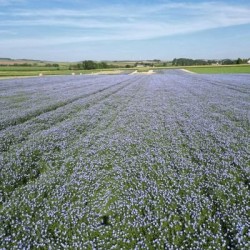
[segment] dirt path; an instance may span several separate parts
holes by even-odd
[[[184,69],[179,69],[187,73],[195,74],[197,73]]]
[[[138,72],[138,70],[136,70],[129,75],[132,75],[136,74],[143,75],[150,75],[155,73],[157,73],[152,70],[150,70],[146,72]]]

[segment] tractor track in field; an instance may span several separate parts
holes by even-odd
[[[129,96],[125,103],[122,103],[120,107],[118,108],[117,109],[113,115],[111,113],[111,118],[110,118],[102,129],[103,130],[104,130],[110,127],[117,117],[120,111],[124,109],[129,102],[133,99],[140,89],[141,83],[143,82],[144,78],[145,77],[139,77],[136,81],[132,81],[125,85],[120,87],[116,90],[100,99],[95,104],[99,103],[99,101],[102,101],[118,93],[125,88],[131,85],[136,83],[137,85],[136,89],[135,90],[132,95]],[[39,178],[42,173],[44,173],[43,169],[38,169],[38,171],[36,175],[28,177],[29,175],[28,173],[19,179],[17,183],[13,184],[12,188],[9,189],[12,191],[10,191],[4,195],[4,201],[6,201],[10,198],[12,194],[16,189],[26,185],[30,183],[30,181],[35,181]],[[78,137],[74,137],[69,143],[67,149],[68,147],[72,148],[72,147],[78,140],[79,139],[86,136],[90,131],[95,129],[99,126],[99,122],[93,124],[89,124],[89,126],[85,127],[84,132],[78,135]],[[51,158],[56,158],[61,154],[63,150],[60,150],[56,149],[56,151],[51,151],[50,153],[54,156]],[[41,152],[38,157],[33,159],[32,164],[33,164],[42,160],[42,155],[47,152]],[[101,115],[104,116],[110,111],[107,107]],[[70,137],[70,135],[67,136]],[[28,167],[27,165],[26,168]]]
[[[87,110],[102,101],[117,93],[135,82],[143,78],[142,76],[138,77],[138,75],[135,80],[130,79],[123,81],[108,87],[91,93],[83,96],[72,99],[71,100],[71,101],[64,104],[54,109],[50,110],[47,111],[32,117],[29,119],[21,123],[15,125],[20,125],[30,120],[34,120],[40,116],[46,113],[58,110],[60,108],[62,108],[79,100],[85,98],[98,94],[103,93],[103,92],[121,84],[125,83],[127,84],[123,85],[116,89],[111,92],[109,92],[103,96],[93,100],[91,100],[82,106],[80,110],[76,109],[70,112],[70,117],[83,110]],[[22,142],[22,143],[27,140],[30,134],[26,135],[26,139],[24,136],[20,136],[20,139],[14,140],[12,138],[12,142],[8,143],[8,146],[4,141],[6,137],[8,137],[11,132],[11,131],[6,132],[7,129],[12,128],[10,129],[15,129],[15,126],[10,126],[1,131],[0,132],[0,151],[5,152],[6,152],[11,145],[15,143],[19,143]],[[50,127],[54,126],[61,123],[69,118],[68,114],[65,114],[65,117],[54,123],[52,123]],[[39,132],[43,130],[47,130],[49,128],[45,128],[37,131],[35,132]],[[30,132],[33,134],[32,130]]]
[[[126,80],[113,84],[110,86],[95,91],[91,93],[82,95],[71,99],[67,101],[57,103],[41,110],[38,110],[26,115],[26,116],[21,117],[16,120],[14,120],[6,122],[8,124],[0,124],[0,131],[3,130],[8,127],[13,126],[19,125],[37,117],[40,115],[41,115],[48,112],[54,111],[67,105],[86,97],[100,93],[113,87],[127,82],[129,82],[133,79],[126,79]]]

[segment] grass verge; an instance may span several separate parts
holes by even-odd
[[[182,67],[185,69],[195,73],[204,74],[229,74],[246,73],[250,73],[250,65],[234,65],[232,66],[200,66],[186,67]]]

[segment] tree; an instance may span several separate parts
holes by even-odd
[[[96,69],[97,67],[96,63],[90,60],[85,60],[87,61],[83,61],[82,65],[83,63],[83,69],[87,70]]]
[[[240,58],[239,57],[236,61],[236,64],[242,64],[243,62],[244,61]]]

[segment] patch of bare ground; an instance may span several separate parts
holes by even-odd
[[[195,74],[197,73],[184,69],[179,69],[187,73]]]
[[[155,73],[157,73],[152,70],[150,70],[146,72],[138,72],[136,69],[135,71],[130,74],[132,75],[136,74],[143,75],[150,75]]]

